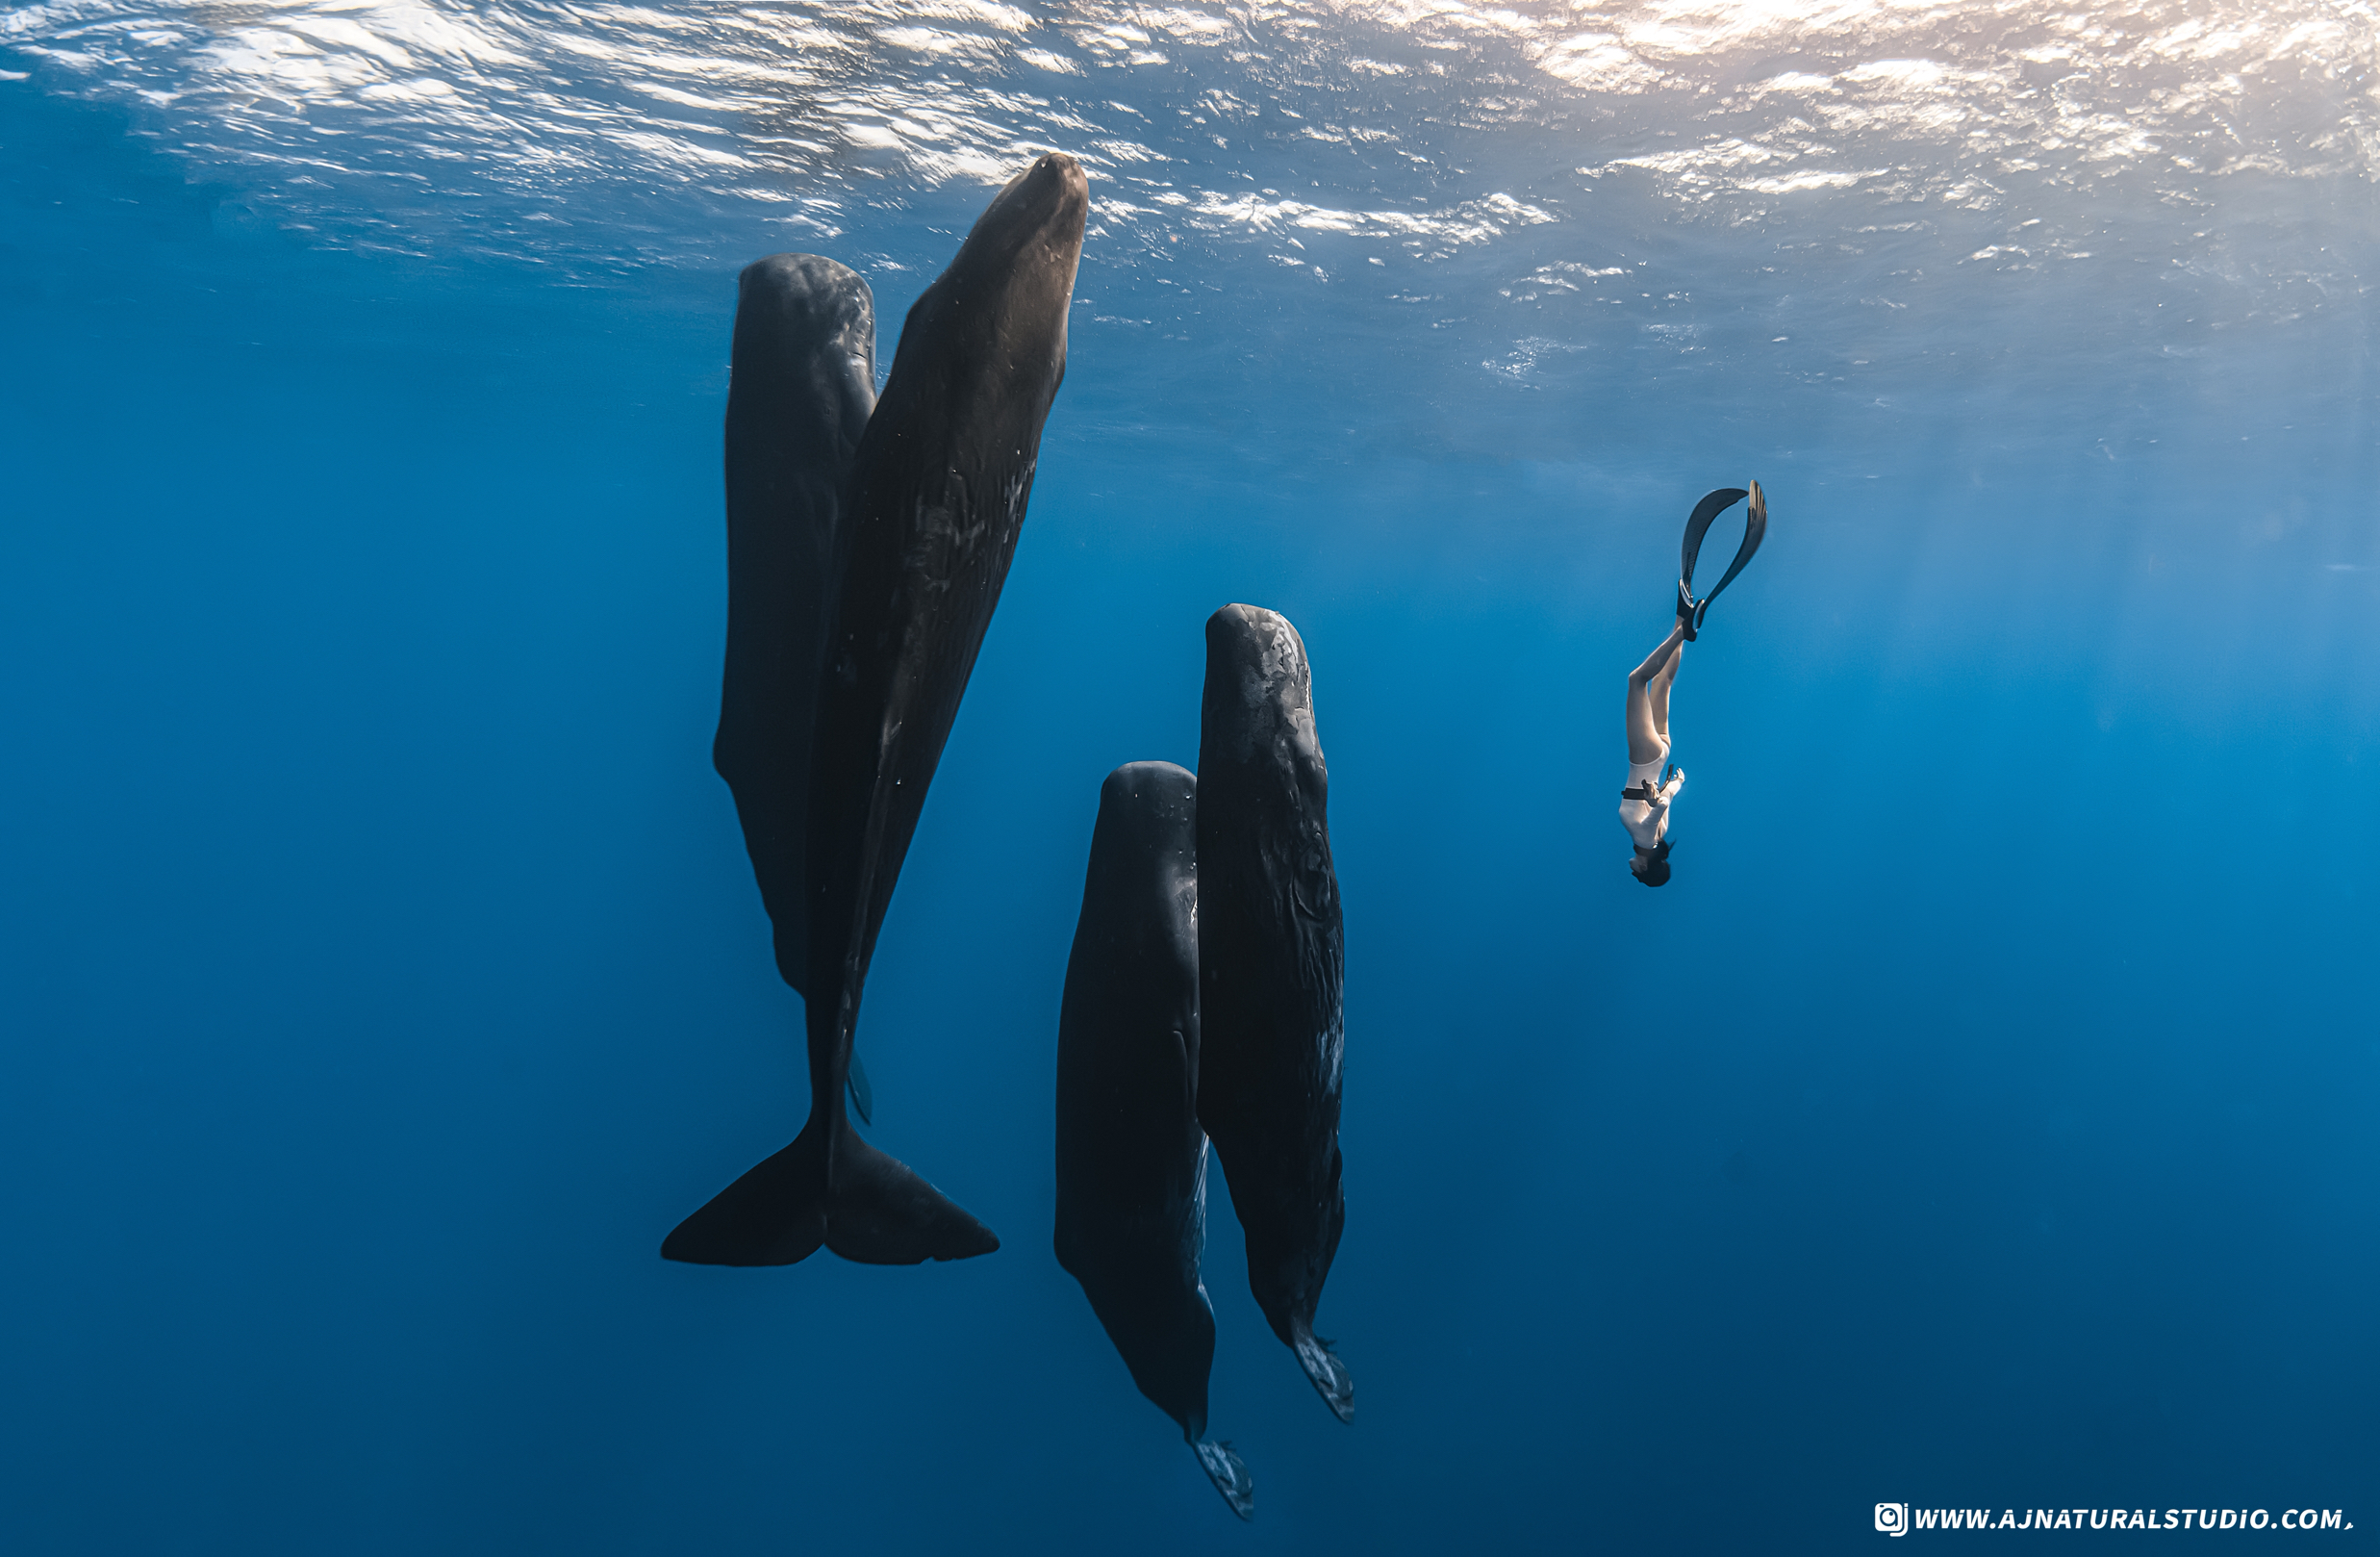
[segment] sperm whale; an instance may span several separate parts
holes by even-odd
[[[781,974],[804,994],[811,1113],[794,1143],[752,1168],[678,1225],[661,1248],[669,1260],[741,1265],[794,1263],[823,1245],[850,1260],[889,1264],[966,1258],[997,1249],[997,1236],[908,1167],[859,1138],[844,1105],[863,986],[884,913],[1017,545],[1037,464],[1041,431],[1065,370],[1068,315],[1088,209],[1087,180],[1074,158],[1051,152],[1012,178],[977,219],[950,265],[910,310],[882,396],[868,415],[838,494],[827,554],[840,557],[830,620],[817,651],[802,793],[791,796],[784,780],[801,709],[799,692],[734,714],[739,742],[777,753],[747,771],[778,775],[770,801],[738,807],[770,905]],[[747,664],[803,667],[799,602],[757,614]],[[798,800],[805,822],[798,856],[779,835],[753,842],[752,817],[778,822]],[[730,697],[765,698],[766,674],[735,678],[731,624]],[[806,336],[796,344],[816,358],[834,348]],[[799,907],[778,909],[790,888]]]
[[[1075,1276],[1142,1393],[1172,1417],[1218,1491],[1241,1519],[1253,1516],[1253,1486],[1245,1466],[1229,1444],[1207,1442],[1208,1384],[1217,1328],[1200,1272],[1205,1234],[1207,1140],[1195,1116],[1200,1048],[1195,839],[1197,779],[1171,762],[1139,762],[1117,768],[1102,783],[1080,914],[1064,983],[1058,1036],[1055,1252],[1062,1267]]]
[[[1313,1329],[1317,1307],[1343,1231],[1345,1209],[1338,1131],[1342,1096],[1344,949],[1341,907],[1327,827],[1328,773],[1315,727],[1309,668],[1302,639],[1286,618],[1269,610],[1234,603],[1213,613],[1206,625],[1207,665],[1203,698],[1197,822],[1201,1028],[1198,1114],[1221,1160],[1245,1238],[1251,1289],[1279,1339],[1291,1348],[1328,1407],[1345,1422],[1353,1419],[1353,1384],[1347,1368]]]

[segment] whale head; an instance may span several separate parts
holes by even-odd
[[[1012,177],[978,217],[963,244],[962,255],[1007,267],[1040,258],[1062,267],[1069,286],[1080,252],[1088,212],[1088,183],[1079,162],[1063,152],[1048,152]]]
[[[1289,786],[1300,796],[1295,804],[1319,817],[1326,804],[1328,778],[1311,702],[1311,676],[1302,638],[1284,616],[1265,608],[1234,603],[1213,612],[1205,625],[1208,664],[1203,714],[1203,753],[1211,741],[1215,753],[1250,775],[1269,774],[1269,782]]]
[[[946,271],[918,298],[908,314],[885,394],[887,405],[912,398],[936,402],[936,415],[969,426],[975,451],[956,462],[977,472],[1029,470],[1040,427],[1065,370],[1068,317],[1088,211],[1087,178],[1076,159],[1053,151],[1039,158],[1010,180],[978,217]],[[896,422],[921,414],[913,408],[895,413]]]

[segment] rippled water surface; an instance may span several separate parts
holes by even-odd
[[[1786,320],[1810,285],[1884,313],[2139,286],[2144,263],[2226,322],[2289,319],[2358,296],[2357,248],[2304,239],[2367,235],[2380,26],[2362,4],[1539,6],[1432,4],[1013,7],[989,0],[819,6],[150,5],[67,0],[0,12],[0,34],[47,89],[127,106],[135,132],[280,223],[330,244],[533,262],[572,277],[730,263],[761,246],[807,244],[926,265],[911,212],[959,217],[1024,155],[1061,146],[1095,171],[1101,314],[1166,340],[1214,336],[1177,291],[1234,266],[1234,287],[1304,312],[1378,311],[1416,327],[1462,314],[1465,341],[1523,382],[1551,355],[1666,320],[1678,351],[1716,327],[1676,294],[1760,274],[1765,322]]]
[[[1870,1507],[2345,1509],[2341,1550],[2380,1528],[2380,1046],[2369,985],[2380,662],[2373,279],[2380,263],[2380,13],[2357,3],[1988,4],[476,4],[57,2],[0,11],[0,1547],[32,1551],[1843,1551],[1877,1540]],[[1096,203],[1028,526],[883,935],[862,1031],[884,1144],[1000,1231],[998,1256],[932,1269],[669,1267],[659,1237],[802,1117],[798,1000],[777,983],[729,800],[708,766],[724,604],[718,444],[736,269],[782,248],[833,254],[871,280],[885,339],[1007,172],[1050,146],[1084,162]],[[1126,759],[1196,757],[1203,617],[1234,599],[1286,611],[1309,645],[1348,925],[1347,1235],[1321,1315],[1357,1379],[1357,1424],[1332,1422],[1255,1314],[1221,1179],[1206,1274],[1221,1327],[1212,1419],[1256,1477],[1257,1520],[1232,1521],[1049,1254],[1054,1016],[1100,777]],[[1698,494],[1758,476],[1773,532],[1682,673],[1676,881],[1648,895],[1621,868],[1621,677],[1665,630],[1677,527]]]

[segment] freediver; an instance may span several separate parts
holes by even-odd
[[[1688,519],[1683,544],[1672,630],[1660,645],[1629,675],[1625,723],[1630,766],[1628,785],[1622,790],[1619,816],[1633,844],[1630,872],[1647,887],[1660,887],[1670,880],[1668,827],[1672,803],[1684,785],[1684,772],[1668,761],[1673,747],[1669,725],[1670,702],[1684,645],[1697,637],[1712,600],[1740,573],[1763,541],[1767,519],[1764,495],[1756,479],[1748,489],[1719,489],[1705,496]],[[1734,561],[1709,595],[1696,600],[1690,589],[1700,544],[1717,514],[1749,497],[1745,537]]]
[[[1668,637],[1629,676],[1625,720],[1630,763],[1628,786],[1623,790],[1618,813],[1635,847],[1628,868],[1638,881],[1653,888],[1670,880],[1669,844],[1666,837],[1671,803],[1684,782],[1683,769],[1662,773],[1671,750],[1668,716],[1672,691],[1686,637],[1690,606],[1682,584],[1679,615]]]

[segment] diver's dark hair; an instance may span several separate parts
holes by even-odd
[[[1639,850],[1631,862],[1631,870],[1637,880],[1649,887],[1658,887],[1670,881],[1671,869],[1667,859],[1673,845],[1665,838],[1651,851]]]

